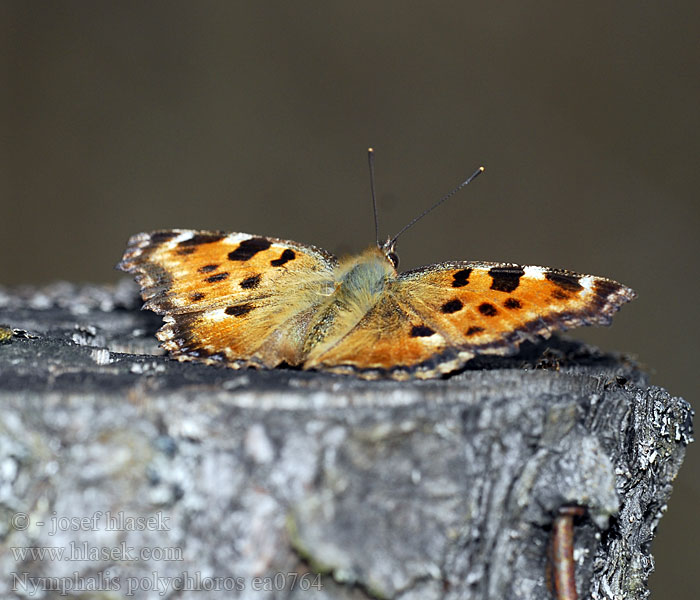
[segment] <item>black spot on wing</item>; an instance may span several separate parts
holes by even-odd
[[[209,283],[214,283],[219,282],[225,280],[229,277],[229,273],[227,272],[222,272],[224,273],[219,273],[206,278],[203,280]]]
[[[489,270],[489,274],[492,278],[491,289],[510,293],[518,287],[520,278],[524,275],[524,270],[520,267],[509,267],[494,267]]]
[[[467,336],[471,336],[480,333],[484,331],[484,328],[477,326],[472,326],[467,330],[466,334]]]
[[[509,309],[517,309],[522,308],[522,305],[520,301],[514,298],[509,298],[504,302],[504,306]]]
[[[610,297],[616,294],[624,294],[623,299],[618,301],[617,305],[619,305],[634,298],[634,295],[630,296],[627,291],[623,291],[623,287],[616,282],[599,279],[593,283],[593,294],[590,299],[598,311],[604,311],[606,306],[610,300]]]
[[[192,302],[196,302],[200,301],[205,298],[205,294],[204,294],[200,292],[195,292],[190,295],[190,299]]]
[[[242,316],[248,313],[256,307],[250,304],[241,304],[239,305],[230,306],[225,309],[225,314],[233,316]]]
[[[621,292],[623,288],[620,284],[612,281],[608,281],[601,279],[599,279],[594,282],[593,291],[595,296],[603,301],[607,300],[609,296]],[[630,299],[628,292],[624,292],[625,297],[630,300],[634,298],[634,294]]]
[[[454,273],[453,278],[452,287],[463,287],[468,284],[468,280],[472,270],[471,268],[466,268],[461,270]]]
[[[435,332],[430,328],[424,325],[417,325],[413,326],[410,333],[411,337],[425,337],[432,336]]]
[[[296,255],[294,251],[290,249],[285,249],[281,255],[280,258],[270,261],[270,264],[275,267],[284,265],[285,263],[295,259]]]
[[[243,279],[240,283],[240,287],[246,289],[254,289],[260,284],[261,274],[256,274]]]
[[[178,235],[176,232],[170,231],[157,231],[150,234],[150,239],[151,243],[158,244],[165,242],[169,240]]]
[[[579,277],[574,275],[568,275],[560,273],[548,272],[545,275],[546,279],[553,283],[565,291],[573,292],[577,292],[583,289],[579,282]]]
[[[211,272],[217,269],[219,265],[214,264],[211,264],[200,267],[198,270],[200,273],[206,273]]]
[[[190,238],[179,242],[178,246],[183,247],[193,246],[210,243],[217,242],[227,236],[223,233],[215,233],[199,233],[194,235]]]
[[[495,316],[498,311],[494,305],[485,302],[479,305],[478,309],[480,313],[486,316]]]
[[[457,298],[455,298],[444,303],[441,307],[441,312],[447,314],[451,314],[457,312],[462,309],[464,305],[463,305],[462,301]]]
[[[259,238],[251,238],[240,243],[236,249],[228,254],[228,259],[232,261],[246,261],[248,260],[258,253],[269,249],[272,244],[269,240],[257,237]]]

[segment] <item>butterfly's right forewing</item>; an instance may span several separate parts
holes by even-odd
[[[283,362],[298,364],[302,359],[302,348],[309,317],[325,299],[324,292],[331,284],[337,259],[319,249],[289,241],[247,234],[184,230],[169,230],[135,235],[131,239],[119,268],[135,275],[142,288],[144,307],[163,315],[165,323],[157,335],[165,349],[178,358],[218,360],[234,366],[251,365],[273,367]]]

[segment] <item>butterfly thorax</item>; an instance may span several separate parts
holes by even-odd
[[[336,272],[336,302],[345,304],[352,309],[358,309],[365,312],[375,305],[379,296],[384,291],[387,281],[397,276],[396,270],[381,251],[377,248],[371,248],[361,254],[345,259],[339,265]]]
[[[349,257],[341,261],[334,272],[334,290],[317,312],[309,326],[308,333],[304,346],[304,353],[320,353],[328,346],[338,341],[357,324],[378,301],[389,282],[397,276],[396,269],[379,248],[374,247],[356,256]]]

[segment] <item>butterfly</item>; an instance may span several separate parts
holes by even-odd
[[[118,269],[134,274],[147,308],[163,316],[164,324],[156,334],[163,348],[177,359],[219,363],[235,368],[288,366],[357,375],[362,378],[427,379],[455,371],[477,355],[512,355],[524,340],[548,337],[553,331],[588,325],[609,325],[613,314],[636,295],[632,289],[609,279],[551,268],[492,262],[446,262],[399,273],[395,246],[398,235],[357,255],[339,259],[321,248],[281,239],[243,233],[173,229],[132,235]],[[483,167],[424,213],[422,217],[483,171]]]

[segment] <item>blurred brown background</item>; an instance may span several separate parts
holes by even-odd
[[[485,2],[354,2],[1,2],[0,49],[4,75],[0,103],[0,284],[39,283],[55,280],[115,281],[120,275],[114,269],[130,233],[157,228],[182,227],[243,231],[313,243],[339,254],[363,248],[374,241],[365,153],[370,144],[377,149],[377,180],[382,234],[393,233],[479,165],[488,167],[485,175],[403,237],[399,246],[403,268],[450,259],[486,259],[561,267],[615,278],[639,290],[639,299],[622,310],[611,329],[575,333],[606,349],[635,353],[652,374],[653,382],[694,403],[697,389],[698,211],[700,128],[700,5],[696,2],[489,3]],[[658,570],[651,580],[655,598],[697,598],[700,470],[697,448],[692,447],[654,545]]]

